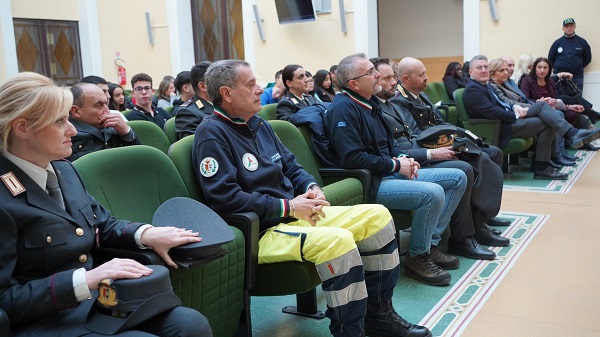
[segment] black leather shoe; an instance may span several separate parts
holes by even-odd
[[[490,226],[510,226],[512,222],[508,220],[497,218],[499,217],[491,217],[485,222]]]
[[[563,158],[569,161],[576,161],[580,158],[579,157],[571,155],[567,152],[563,150],[560,154]]]
[[[579,149],[582,149],[588,151],[598,151],[600,148],[598,147],[596,147],[590,144],[585,144],[584,146]]]
[[[368,301],[367,304],[367,312],[364,320],[365,326],[365,331],[368,336],[394,336],[417,337],[431,337],[432,335],[429,329],[423,326],[410,323],[397,314],[392,305],[391,301],[392,300],[380,303]]]
[[[579,148],[586,144],[590,143],[596,139],[600,138],[600,128],[593,128],[595,129],[586,130],[580,129],[574,136],[569,138],[572,148]]]
[[[559,157],[553,157],[551,158],[551,162],[561,166],[575,166],[576,162],[567,160],[561,156]]]
[[[494,260],[496,256],[494,252],[486,248],[480,246],[477,242],[473,237],[467,237],[464,241],[460,241],[448,240],[448,254],[458,255],[473,259],[482,260]]]
[[[486,224],[482,224],[480,227],[475,229],[474,237],[477,242],[484,245],[493,246],[507,246],[510,244],[510,240],[501,236],[494,234]]]
[[[567,180],[568,178],[568,174],[559,172],[554,168],[553,168],[549,166],[544,170],[538,171],[534,171],[534,179],[555,180]]]
[[[552,161],[551,159],[548,163],[548,164],[550,167],[558,170],[562,168],[562,166],[558,164],[554,163],[553,159]],[[534,169],[533,172],[535,172]]]

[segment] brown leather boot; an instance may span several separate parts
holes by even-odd
[[[424,253],[419,255],[413,256],[407,253],[405,260],[405,275],[415,279],[426,284],[439,286],[444,285],[448,285],[451,281],[451,275],[446,271],[433,262],[433,261],[428,253]]]
[[[446,270],[453,270],[459,268],[460,262],[458,258],[454,256],[450,255],[439,250],[437,246],[431,246],[430,253],[431,258],[435,264]]]

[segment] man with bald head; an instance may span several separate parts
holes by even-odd
[[[420,60],[407,56],[398,63],[398,77],[400,81],[397,96],[393,90],[397,87],[394,79],[392,84],[381,80],[383,89],[377,96],[382,100],[390,100],[391,105],[382,105],[384,117],[390,126],[401,149],[407,150],[409,155],[414,158],[425,168],[456,168],[462,170],[467,175],[467,189],[450,221],[451,235],[448,247],[450,253],[476,259],[493,259],[496,254],[486,249],[478,247],[478,243],[493,246],[509,246],[509,240],[498,235],[489,228],[486,223],[494,225],[510,225],[510,221],[502,220],[495,218],[500,209],[502,196],[503,180],[502,166],[503,152],[495,146],[484,146],[480,149],[482,152],[478,159],[469,158],[470,162],[459,160],[451,146],[430,149],[426,149],[413,142],[413,138],[417,136],[423,131],[431,127],[445,126],[455,128],[463,134],[467,131],[445,122],[423,91],[427,86],[426,68]],[[382,74],[392,74],[391,67],[382,59],[371,59]],[[476,165],[476,170],[470,165]]]
[[[69,117],[70,122],[74,125],[77,130],[77,135],[72,138],[72,154],[66,159],[73,161],[89,153],[108,148],[112,148],[122,146],[141,144],[133,131],[121,117],[119,112],[110,112],[107,105],[108,100],[102,89],[95,84],[85,83],[79,83],[70,88],[74,98]]]

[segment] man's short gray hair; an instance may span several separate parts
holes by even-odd
[[[475,61],[483,60],[488,61],[488,58],[484,55],[477,55],[473,57],[470,62],[471,66]]]
[[[342,87],[347,87],[347,82],[351,79],[361,75],[362,74],[358,74],[358,67],[355,62],[360,59],[364,59],[368,61],[367,56],[363,53],[358,53],[346,57],[341,60],[336,70],[338,86],[344,88]]]
[[[241,60],[221,60],[210,65],[206,72],[205,77],[207,89],[207,92],[212,101],[215,106],[221,106],[223,101],[220,91],[220,87],[225,86],[234,88],[238,79],[238,68],[243,66],[250,67],[248,62]]]

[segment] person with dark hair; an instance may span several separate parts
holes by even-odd
[[[197,127],[205,117],[213,114],[214,108],[212,103],[207,93],[205,75],[208,68],[213,62],[208,61],[203,61],[191,67],[190,76],[190,84],[194,91],[195,95],[180,106],[175,117],[175,127],[178,139],[184,138],[186,136],[194,134]]]
[[[110,100],[110,96],[109,92],[108,83],[104,78],[98,76],[92,75],[85,77],[81,79],[79,83],[87,83],[97,85],[103,91],[107,98],[107,100]]]
[[[276,115],[278,119],[287,121],[299,110],[313,105],[317,102],[314,97],[307,94],[308,90],[309,79],[306,75],[306,72],[301,65],[291,64],[284,67],[282,74],[282,81],[285,87],[284,92],[277,106]]]
[[[395,312],[392,302],[393,291],[398,281],[399,261],[395,227],[390,213],[384,206],[375,204],[348,206],[330,206],[322,190],[311,176],[298,163],[294,155],[280,141],[269,124],[255,114],[261,109],[260,95],[263,91],[247,62],[239,60],[216,61],[208,70],[206,76],[208,92],[215,106],[214,115],[205,118],[196,131],[192,156],[194,169],[208,206],[220,214],[252,211],[258,215],[261,235],[258,245],[258,264],[292,261],[307,261],[314,264],[322,282],[323,293],[328,307],[325,314],[330,320],[329,328],[332,335],[338,337],[384,336],[431,337],[431,332],[427,328],[409,323]]]
[[[443,78],[443,82],[445,86],[447,93],[451,100],[453,100],[453,92],[457,89],[464,88],[466,83],[464,79],[463,74],[462,66],[457,62],[450,62],[447,67],[444,74]]]
[[[315,91],[318,97],[324,102],[331,102],[335,96],[335,91],[334,91],[330,73],[327,70],[321,69],[314,75]]]
[[[201,241],[199,233],[173,227],[155,227],[149,224],[117,219],[88,193],[81,177],[73,165],[63,158],[70,156],[72,151],[70,140],[78,132],[68,119],[68,112],[74,103],[70,89],[58,86],[50,79],[32,72],[21,72],[0,85],[0,104],[3,108],[0,112],[0,175],[11,183],[0,184],[0,262],[0,308],[9,316],[11,336],[98,336],[86,326],[86,317],[99,296],[99,287],[102,280],[138,279],[153,274],[153,269],[128,258],[115,258],[103,264],[95,263],[92,251],[99,247],[130,249],[152,249],[171,267],[178,268],[169,255],[169,250],[177,246]],[[196,310],[176,305],[171,309],[156,313],[139,324],[112,335],[117,336],[158,336],[165,337],[186,336],[211,337],[212,332],[207,319]],[[93,84],[95,101],[106,107],[106,96]],[[130,312],[117,312],[123,317]]]
[[[124,111],[131,108],[127,106],[125,93],[123,87],[117,84],[113,83],[108,83],[108,91],[110,98],[108,104],[108,108],[111,110],[120,111]]]
[[[264,91],[261,95],[261,105],[271,104],[274,103],[278,103],[285,89],[282,80],[282,70],[278,70],[275,74],[275,84],[272,86],[264,89]]]
[[[178,94],[179,94],[179,98],[175,99],[173,103],[174,108],[172,112],[173,117],[174,115],[175,117],[181,105],[194,97],[194,92],[193,88],[191,84],[191,71],[181,71],[176,77],[174,81],[175,88]]]
[[[141,144],[134,132],[121,117],[121,112],[110,112],[106,102],[106,98],[100,88],[95,85],[87,83],[78,83],[71,87],[71,91],[73,95],[73,104],[70,109],[69,120],[77,130],[77,134],[72,137],[72,154],[66,159],[73,161],[89,153],[104,149],[125,146]]]
[[[306,76],[308,79],[307,91],[306,94],[314,98],[316,102],[322,102],[322,101],[316,93],[315,90],[315,86],[314,79],[312,75],[309,71],[306,71]]]
[[[131,85],[133,89],[133,93],[136,103],[132,110],[127,117],[130,120],[144,120],[152,122],[158,125],[163,130],[165,122],[173,116],[161,108],[154,108],[152,105],[152,99],[154,91],[152,87],[152,79],[148,74],[142,73],[134,75],[131,79]]]
[[[467,188],[449,222],[451,234],[448,243],[448,253],[476,259],[494,259],[495,253],[478,245],[505,246],[509,245],[509,240],[494,233],[487,225],[510,225],[510,221],[502,220],[495,218],[500,209],[503,189],[503,174],[502,170],[503,152],[493,145],[477,146],[474,138],[469,150],[481,152],[478,157],[460,157],[450,145],[429,149],[420,146],[413,139],[429,128],[449,127],[464,135],[468,132],[444,121],[425,93],[428,79],[425,66],[420,60],[410,57],[405,57],[397,65],[398,75],[400,82],[397,92],[392,70],[387,59],[371,59],[381,74],[380,83],[383,89],[375,95],[385,104],[381,104],[383,115],[391,129],[400,149],[405,150],[426,169],[435,168],[454,168],[462,170],[467,175]]]
[[[339,65],[335,64],[331,66],[329,71],[331,79],[332,84],[332,89],[334,90],[335,94],[337,94],[341,92],[341,89],[337,81],[337,73],[336,73],[338,66]]]

